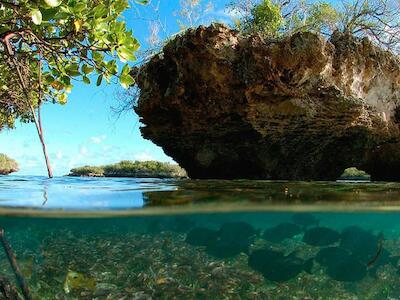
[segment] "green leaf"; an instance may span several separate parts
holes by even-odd
[[[131,75],[127,74],[124,74],[120,76],[120,82],[121,86],[125,89],[127,89],[135,83],[135,81]]]
[[[58,103],[62,105],[65,105],[67,103],[67,99],[68,97],[66,93],[62,93],[64,94],[60,94],[57,98]]]
[[[87,75],[93,72],[94,68],[89,66],[85,64],[82,66],[82,72]]]
[[[87,76],[83,76],[83,82],[87,84],[90,84],[91,83],[89,78]]]
[[[122,69],[120,76],[128,75],[130,73],[131,69],[129,65],[127,64],[126,63]]]
[[[66,73],[70,76],[74,76],[73,77],[81,75],[81,73],[79,71],[79,65],[77,64],[70,64],[65,67],[65,69]]]
[[[76,14],[82,13],[83,11],[87,9],[87,3],[83,3],[85,2],[81,3],[74,3],[71,7],[72,12]]]
[[[61,4],[61,0],[44,0],[47,5],[51,7],[56,7],[60,5]]]
[[[44,79],[44,83],[49,84],[50,84],[55,81],[55,78],[49,73],[45,73],[47,74],[43,74]]]
[[[130,49],[126,47],[119,47],[117,50],[117,54],[119,58],[122,62],[133,61],[137,60],[136,59],[136,56],[135,56],[133,51]]]
[[[142,5],[147,5],[149,2],[149,0],[135,0],[136,3]]]
[[[42,22],[42,15],[40,11],[41,10],[35,9],[31,11],[31,18],[33,23],[37,25],[40,25]]]
[[[98,51],[94,51],[92,55],[93,55],[93,59],[98,63],[103,61],[104,59],[104,55],[103,55],[99,52]]]
[[[44,9],[41,11],[42,15],[42,21],[48,21],[54,19],[56,19],[56,17],[58,13],[59,9],[55,8],[47,8],[49,9]]]
[[[113,75],[117,74],[118,70],[118,68],[117,64],[115,60],[112,60],[108,62],[107,61],[106,66],[107,70]]]
[[[100,18],[106,16],[108,12],[107,6],[103,4],[100,4],[98,5],[93,9],[94,15],[96,18]]]
[[[96,86],[100,86],[102,82],[103,78],[103,77],[102,73],[101,75],[99,75],[97,79]]]

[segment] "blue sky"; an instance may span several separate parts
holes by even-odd
[[[71,168],[86,164],[97,165],[115,162],[122,160],[147,160],[152,159],[172,162],[171,158],[165,155],[162,150],[151,142],[142,138],[139,130],[140,124],[137,116],[134,112],[128,113],[117,118],[110,107],[117,105],[117,96],[123,89],[117,84],[103,85],[99,87],[77,83],[69,97],[69,103],[64,106],[48,104],[43,107],[43,123],[48,150],[55,175],[63,175],[68,173]],[[25,175],[45,175],[46,171],[41,148],[34,125],[16,123],[16,129],[1,131],[0,136],[0,153],[4,153],[17,160],[21,169],[18,174]],[[141,42],[142,49],[147,47],[147,39],[149,35],[149,19],[153,18],[154,14],[151,6],[146,7],[135,5],[125,13],[125,18],[129,28],[133,29],[135,37]],[[179,0],[160,0],[159,12],[160,18],[165,25],[170,35],[179,31],[176,13],[179,9]],[[208,23],[212,20],[217,20],[229,22],[231,19],[226,8],[227,0],[213,1],[213,9],[208,12],[201,22]],[[157,2],[153,0],[153,5]]]

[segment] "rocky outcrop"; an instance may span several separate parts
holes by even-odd
[[[346,167],[355,167],[367,171],[374,180],[400,180],[400,137],[399,133],[400,113],[400,70],[397,58],[373,45],[367,39],[359,40],[347,34],[334,34],[329,41],[313,33],[299,33],[281,40],[263,40],[260,36],[242,37],[238,32],[221,25],[212,25],[188,31],[169,42],[160,54],[155,56],[139,70],[137,83],[140,89],[140,96],[136,110],[144,125],[141,129],[143,136],[160,146],[184,168],[192,178],[243,178],[266,179],[307,179],[330,180],[338,178]]]
[[[20,171],[18,165],[16,161],[3,154],[0,153],[0,175],[8,175],[14,172]]]

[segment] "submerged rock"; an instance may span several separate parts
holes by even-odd
[[[264,232],[263,237],[266,240],[272,242],[279,242],[285,239],[294,237],[296,235],[301,233],[302,232],[302,228],[298,225],[292,223],[286,222],[288,223],[282,223],[274,227],[266,229]]]
[[[278,40],[264,40],[258,36],[242,37],[238,32],[223,25],[214,25],[192,29],[168,42],[162,52],[154,57],[137,72],[137,84],[141,91],[136,110],[144,125],[141,129],[143,136],[160,146],[184,168],[192,178],[244,178],[336,180],[345,168],[353,166],[370,173],[373,180],[400,180],[400,109],[399,102],[400,68],[396,57],[376,47],[366,39],[360,40],[346,34],[334,34],[329,40],[312,33],[303,32]]]
[[[307,230],[304,234],[303,239],[303,242],[313,246],[327,246],[335,243],[339,241],[340,237],[340,233],[336,231],[326,227],[318,227]]]
[[[262,273],[265,278],[272,281],[281,282],[289,280],[295,277],[303,271],[310,273],[313,263],[312,258],[306,261],[296,256],[295,252],[286,256],[281,252],[276,251],[267,249],[261,249],[253,252],[249,257],[248,263],[250,267]]]

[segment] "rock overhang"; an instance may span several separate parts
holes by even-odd
[[[316,34],[305,32],[277,40],[265,40],[259,36],[241,36],[238,32],[223,25],[214,24],[210,26],[192,29],[170,41],[164,48],[161,54],[155,56],[139,70],[137,82],[140,92],[138,104],[135,109],[145,126],[141,129],[143,136],[160,146],[184,168],[192,178],[308,179],[329,180],[337,178],[346,167],[354,166],[365,170],[376,180],[399,180],[400,174],[399,128],[400,70],[397,57],[375,46],[365,38],[361,40],[346,34],[336,33],[328,40]],[[385,156],[399,158],[388,161]]]

